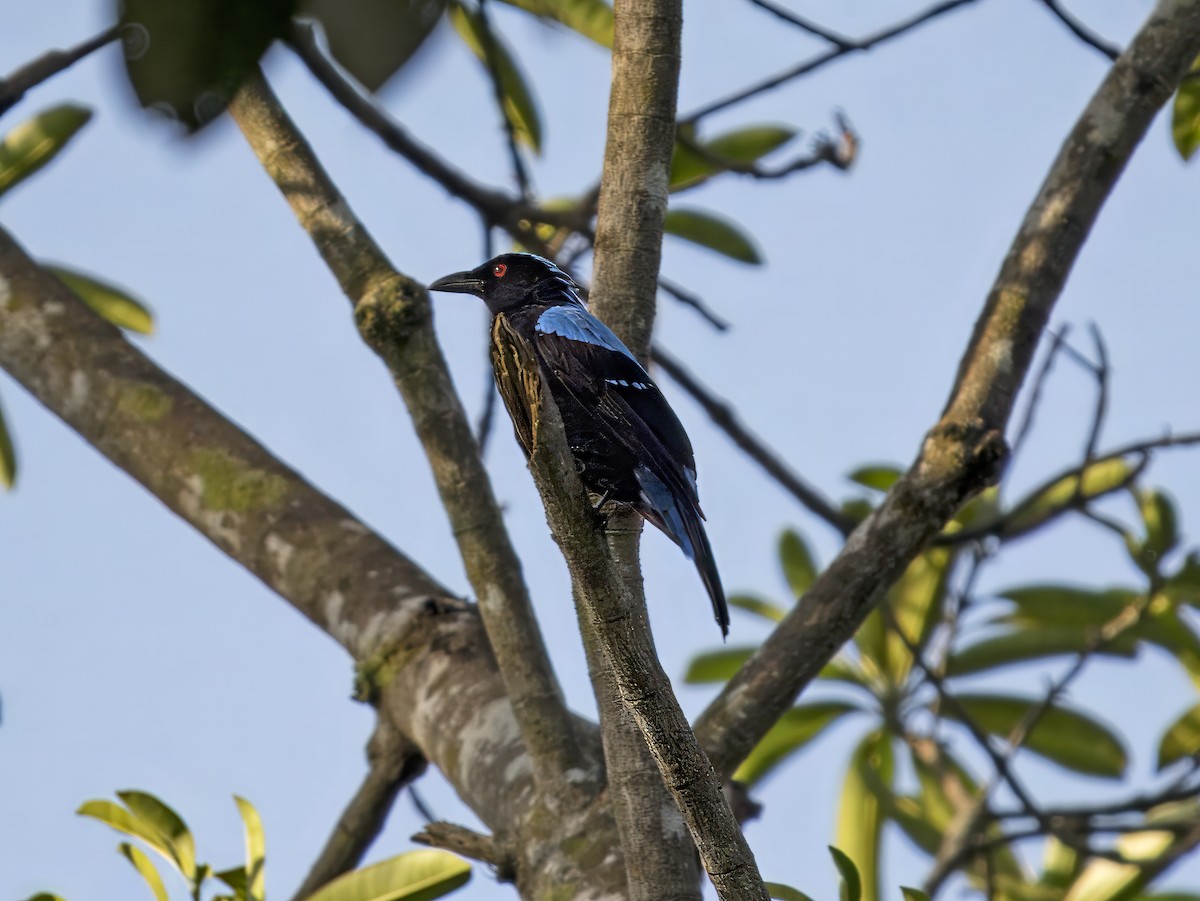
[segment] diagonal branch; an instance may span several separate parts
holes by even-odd
[[[1067,138],[1017,234],[990,293],[959,368],[953,390],[941,418],[927,436],[916,461],[875,512],[850,537],[842,551],[807,594],[701,716],[696,729],[720,774],[729,774],[868,615],[906,566],[966,500],[997,478],[1005,452],[1003,434],[1039,338],[1091,226],[1134,149],[1200,49],[1200,0],[1163,0],[1109,73]]]
[[[581,765],[572,721],[551,668],[516,556],[465,414],[433,331],[432,317],[424,287],[396,271],[354,214],[260,75],[248,78],[231,105],[231,112],[262,163],[277,184],[352,304],[362,337],[386,363],[405,402],[430,463],[436,483],[533,762],[535,777],[544,789],[560,784],[564,773]]]
[[[1110,60],[1115,61],[1120,55],[1120,48],[1104,40],[1094,33],[1071,15],[1058,0],[1040,0],[1050,13],[1055,17],[1082,42],[1092,47]]]
[[[21,101],[26,92],[73,65],[96,50],[117,39],[120,35],[121,26],[117,24],[110,27],[78,45],[67,50],[51,50],[15,70],[0,80],[0,116]]]

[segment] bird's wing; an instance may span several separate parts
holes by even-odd
[[[536,446],[537,430],[541,401],[540,382],[536,354],[529,341],[522,336],[503,313],[493,316],[491,352],[496,385],[511,419],[517,439],[527,457],[532,455]]]

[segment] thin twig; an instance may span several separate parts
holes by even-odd
[[[1115,61],[1120,55],[1120,48],[1102,39],[1067,12],[1058,0],[1041,0],[1044,6],[1057,18],[1081,41],[1097,50],[1111,61]]]
[[[856,160],[860,141],[844,112],[838,112],[835,116],[838,132],[836,139],[826,133],[818,133],[807,153],[798,155],[790,161],[776,166],[770,166],[754,161],[738,160],[721,154],[682,131],[677,136],[677,141],[713,167],[762,180],[777,180],[824,163],[844,171],[850,168]]]
[[[444,849],[468,858],[489,864],[493,869],[495,878],[500,882],[512,882],[516,877],[515,864],[512,854],[500,846],[493,836],[486,835],[456,824],[443,821],[429,822],[423,830],[412,836],[414,842],[432,847]]]
[[[700,297],[675,283],[660,276],[658,280],[658,287],[674,299],[695,310],[698,314],[718,331],[723,332],[730,328],[729,322],[719,316],[709,308]]]
[[[532,195],[530,178],[518,144],[515,127],[506,109],[505,92],[500,73],[497,46],[487,9],[487,0],[478,0],[478,15],[486,65],[498,110],[503,124],[513,174],[523,201],[528,202]]]
[[[651,350],[651,360],[659,366],[703,408],[714,422],[753,460],[809,510],[844,536],[848,536],[855,526],[854,522],[794,473],[780,457],[740,423],[731,405],[715,396],[678,361],[656,344]]]
[[[1057,331],[1051,333],[1051,343],[1033,380],[1028,401],[1018,427],[1015,431],[1008,460],[1006,464],[1006,470],[1011,470],[1031,431],[1044,389],[1057,357],[1070,331],[1070,324],[1065,324]]]
[[[821,38],[843,49],[848,49],[852,43],[849,39],[814,23],[776,4],[770,0],[748,0],[754,5],[814,36]]]
[[[67,50],[50,50],[16,69],[0,81],[0,115],[4,114],[21,100],[26,92],[73,65],[96,50],[115,40],[120,36],[121,24],[116,24],[89,39]]]

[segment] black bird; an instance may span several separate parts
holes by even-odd
[[[492,359],[496,382],[526,456],[533,454],[537,437],[541,380],[548,384],[563,421],[566,438],[584,486],[599,498],[597,506],[610,501],[629,506],[671,538],[694,562],[708,592],[722,635],[728,635],[728,609],[699,506],[693,448],[680,422],[651,377],[618,337],[584,307],[573,280],[550,261],[529,253],[502,254],[472,270],[451,274],[428,285],[431,290],[473,294],[484,299],[492,315]]]

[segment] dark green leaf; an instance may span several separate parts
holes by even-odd
[[[13,128],[0,142],[0,196],[51,161],[92,117],[91,109],[75,104],[67,103],[49,108]]]
[[[613,8],[602,0],[502,0],[508,3],[542,18],[547,18],[555,20],[606,48],[612,48],[613,30]]]
[[[119,327],[147,335],[153,334],[154,329],[153,315],[145,305],[123,290],[84,274],[57,266],[43,265],[44,269],[56,277],[91,309],[103,318]]]
[[[780,901],[814,901],[810,897],[799,890],[785,884],[772,882],[765,882],[764,884],[769,894],[770,898]]]
[[[707,212],[691,209],[675,208],[667,212],[664,224],[665,232],[707,248],[736,260],[755,265],[762,263],[762,259],[754,245],[738,226],[727,219]]]
[[[738,594],[727,597],[729,606],[739,608],[773,622],[780,622],[785,616],[787,611],[778,605],[757,596]]]
[[[1159,745],[1157,767],[1161,770],[1179,760],[1193,755],[1200,751],[1200,703],[1186,711],[1169,727],[1163,735]]]
[[[14,445],[1,407],[0,410],[0,485],[9,490],[14,486],[17,470],[17,461]]]
[[[175,863],[169,844],[161,834],[149,823],[115,803],[105,800],[92,800],[85,803],[77,810],[77,814],[94,818],[118,831],[143,841],[173,864]]]
[[[245,837],[245,855],[246,861],[245,870],[249,884],[246,892],[248,901],[263,901],[265,890],[265,876],[264,872],[265,854],[265,840],[260,817],[256,809],[248,800],[235,795],[234,798],[243,821]]]
[[[1023,746],[1030,751],[1073,771],[1098,777],[1117,778],[1123,775],[1128,761],[1126,752],[1120,741],[1108,728],[1081,712],[1060,706],[1051,706],[1040,718],[1028,735]],[[964,694],[956,698],[973,722],[990,734],[1006,739],[1032,710],[1041,704],[1040,700],[993,694]],[[962,721],[957,705],[947,704],[941,709],[947,719]]]
[[[215,878],[223,882],[234,891],[234,896],[243,901],[247,898],[247,875],[245,867],[237,867],[214,873]]]
[[[794,597],[798,599],[810,588],[817,576],[817,568],[812,555],[804,539],[793,529],[785,529],[780,536],[778,548],[781,565],[786,581]]]
[[[29,901],[66,901],[60,896],[52,893],[40,892],[26,900]]]
[[[446,0],[298,0],[298,14],[319,20],[325,32],[331,54],[358,81],[370,91],[376,91],[410,59],[435,27],[446,6]]]
[[[147,855],[138,848],[126,842],[118,844],[119,850],[131,863],[147,883],[155,897],[156,901],[168,901],[168,896],[160,874]]]
[[[841,895],[841,901],[863,901],[863,888],[859,872],[853,860],[838,848],[830,845],[829,850],[842,878]],[[866,901],[872,901],[869,897]]]
[[[504,100],[503,111],[518,138],[526,144],[536,153],[540,153],[542,135],[540,117],[531,91],[526,80],[518,68],[512,54],[493,29],[492,40],[495,64]],[[455,1],[449,8],[450,19],[460,37],[488,72],[489,60],[484,48],[486,37],[479,15]]]
[[[1120,458],[1096,462],[1085,468],[1081,479],[1076,473],[1063,478],[1035,494],[1025,498],[1015,505],[1008,515],[1005,532],[1011,534],[1027,532],[1073,505],[1094,499],[1117,490],[1127,485],[1135,472],[1135,466]]]
[[[805,746],[827,728],[844,715],[859,710],[856,706],[843,702],[815,702],[796,706],[785,712],[736,770],[732,779],[752,786],[769,773],[784,760]]]
[[[194,840],[182,818],[166,804],[151,794],[137,791],[128,790],[116,792],[118,796],[137,817],[157,831],[170,851],[175,864],[187,880],[194,881],[196,870]]]
[[[429,901],[444,895],[469,882],[471,867],[465,860],[445,851],[430,849],[404,853],[367,867],[346,874],[328,883],[309,897],[306,901]]]
[[[691,141],[708,152],[698,152],[681,140],[676,142],[672,159],[669,178],[670,190],[675,191],[694,186],[727,169],[720,161],[738,164],[752,163],[790,141],[795,135],[795,130],[783,126],[761,125],[745,127],[704,142],[692,135]]]
[[[1178,543],[1179,537],[1177,516],[1174,505],[1169,497],[1157,490],[1138,491],[1137,497],[1140,510],[1146,530],[1146,547],[1160,559],[1172,550]]]
[[[294,10],[294,0],[138,0],[120,0],[120,22],[124,26],[125,68],[141,105],[184,123],[190,131],[198,130],[221,113],[272,42],[284,34]]]
[[[1165,592],[1172,601],[1186,603],[1194,607],[1200,608],[1200,551],[1192,550],[1187,555],[1179,569],[1169,580],[1164,588]]]
[[[996,593],[1014,603],[1015,609],[997,620],[1015,625],[1039,627],[1054,626],[1083,627],[1104,625],[1121,614],[1138,599],[1138,592],[1123,588],[1090,589],[1067,585],[1044,584],[1011,588]]]
[[[962,676],[1010,665],[1067,654],[1080,653],[1091,641],[1088,630],[1082,628],[1060,627],[1032,627],[1024,626],[1007,633],[980,640],[952,654],[948,661],[947,676]],[[1135,656],[1137,641],[1135,636],[1126,632],[1103,645],[1096,653],[1129,658]]]
[[[930,901],[929,895],[925,892],[916,888],[906,887],[900,887],[904,901]]]
[[[1176,148],[1185,161],[1190,159],[1200,145],[1200,79],[1193,74],[1200,71],[1200,58],[1196,59],[1190,71],[1192,77],[1185,78],[1176,93],[1172,111],[1172,135]]]
[[[756,647],[729,647],[715,651],[698,654],[690,662],[684,677],[685,682],[692,684],[699,684],[728,681],[755,651]]]
[[[863,486],[882,492],[887,492],[903,473],[901,469],[888,465],[879,464],[863,466],[856,469],[847,476],[849,480]]]

